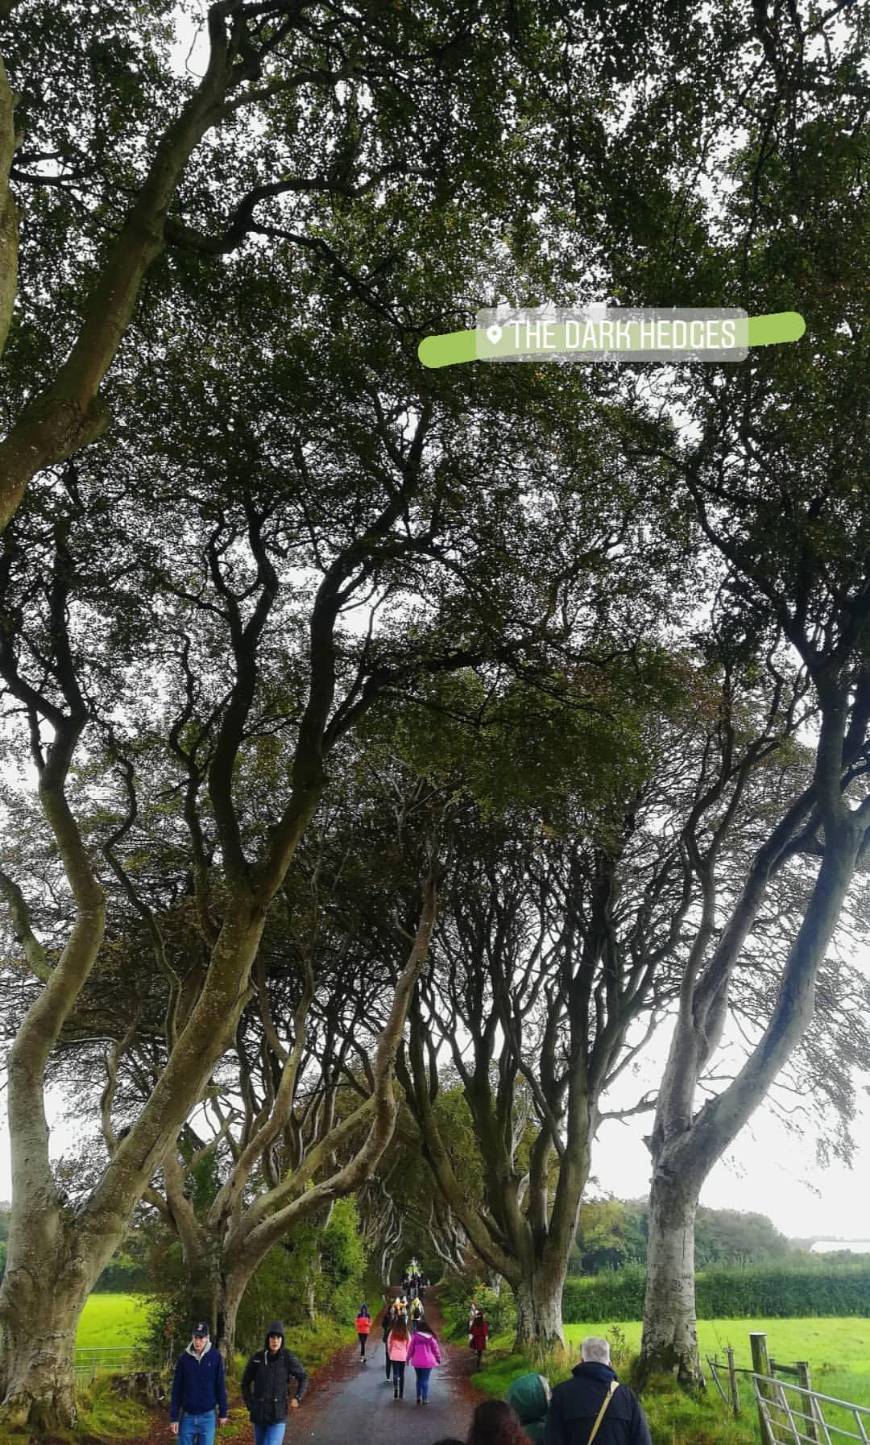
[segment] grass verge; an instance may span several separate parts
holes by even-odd
[[[739,1319],[699,1321],[698,1329],[702,1360],[709,1354],[724,1359],[724,1346],[733,1345],[737,1366],[750,1366],[749,1331],[765,1331],[771,1356],[784,1363],[808,1359],[814,1387],[823,1393],[860,1404],[870,1405],[870,1319],[801,1317],[789,1319]],[[754,1400],[748,1381],[741,1381],[742,1416],[734,1421],[712,1384],[699,1400],[684,1394],[669,1377],[653,1377],[643,1395],[643,1405],[649,1421],[654,1445],[759,1445],[759,1430]],[[526,1371],[538,1370],[554,1385],[567,1377],[578,1356],[580,1339],[589,1334],[606,1335],[614,1345],[614,1362],[622,1378],[628,1378],[640,1344],[641,1322],[602,1322],[566,1325],[567,1350],[538,1360],[513,1352],[510,1332],[493,1337],[484,1368],[474,1376],[475,1382],[488,1395],[502,1397],[511,1381]]]

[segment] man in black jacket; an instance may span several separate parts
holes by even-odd
[[[606,1405],[594,1436],[594,1445],[651,1445],[651,1437],[646,1419],[635,1395],[627,1386],[620,1385],[610,1363],[610,1349],[607,1340],[588,1336],[581,1344],[581,1363],[572,1370],[572,1378],[554,1388],[544,1436],[544,1445],[587,1445],[602,1409]]]
[[[254,1427],[255,1445],[282,1445],[288,1408],[299,1408],[307,1382],[307,1374],[297,1357],[284,1347],[284,1326],[276,1320],[268,1328],[264,1349],[252,1356],[245,1369],[241,1383],[242,1394]],[[289,1393],[291,1376],[296,1382],[295,1395],[291,1398]]]

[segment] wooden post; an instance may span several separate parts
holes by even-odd
[[[730,1388],[731,1406],[735,1418],[739,1418],[740,1410],[739,1390],[733,1348],[729,1345],[726,1350]]]
[[[767,1335],[763,1332],[750,1332],[750,1342],[753,1372],[757,1375],[769,1378],[770,1370],[767,1347]],[[777,1445],[759,1400],[758,1407],[760,1429],[763,1445]],[[770,1400],[772,1396],[769,1385],[756,1382],[757,1392]]]
[[[811,1394],[806,1399],[803,1410],[810,1418],[803,1422],[803,1429],[809,1439],[813,1441],[818,1441],[815,1419],[816,1413],[816,1403]],[[804,1390],[811,1391],[812,1389],[809,1365],[807,1361],[797,1361],[796,1366],[799,1384]]]

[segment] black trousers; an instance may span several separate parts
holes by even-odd
[[[405,1361],[395,1360],[392,1363],[394,1388],[394,1392],[398,1392],[399,1398],[403,1398],[404,1388]]]

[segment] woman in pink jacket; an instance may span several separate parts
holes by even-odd
[[[391,1362],[394,1388],[394,1400],[402,1400],[404,1392],[404,1373],[410,1343],[410,1339],[407,1321],[403,1318],[399,1318],[393,1324],[387,1337],[386,1344],[387,1358]]]
[[[417,1323],[416,1330],[410,1341],[407,1359],[407,1363],[414,1366],[416,1375],[417,1406],[428,1404],[430,1379],[432,1368],[441,1364],[441,1355],[438,1340],[423,1317]]]

